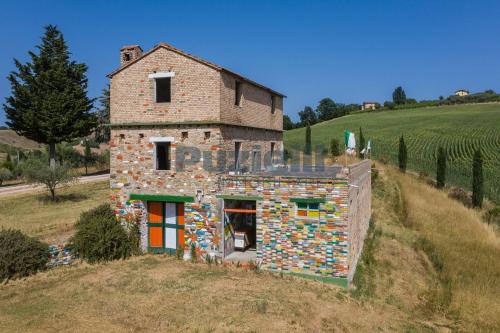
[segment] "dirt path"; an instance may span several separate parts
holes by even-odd
[[[27,184],[25,185],[21,185],[11,186],[0,188],[0,196],[4,196],[21,193],[28,192],[36,192],[40,191],[45,190],[45,186],[37,185]],[[92,182],[104,180],[109,179],[109,174],[103,174],[99,175],[96,175],[79,177],[77,182],[74,184],[79,184]]]

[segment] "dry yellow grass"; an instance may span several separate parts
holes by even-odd
[[[48,198],[46,193],[25,194],[17,194],[0,197],[0,227],[18,229],[30,235],[48,242],[59,242],[66,239],[72,232],[74,224],[80,213],[96,206],[106,201],[109,196],[109,182],[105,181],[83,184],[79,184],[62,188],[56,191],[58,198],[58,202],[51,202]]]
[[[411,177],[401,175],[397,172],[391,171],[390,175],[399,181],[406,206],[407,220],[411,227],[416,229],[424,243],[430,244],[428,251],[431,260],[436,268],[441,285],[441,291],[437,290],[437,295],[429,295],[431,302],[443,302],[439,308],[449,316],[455,317],[466,330],[483,331],[500,331],[500,241],[493,229],[481,221],[479,213],[465,207],[460,203],[449,199],[446,193],[433,188]]]

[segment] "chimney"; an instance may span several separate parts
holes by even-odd
[[[143,52],[142,48],[138,45],[125,45],[127,46],[123,46],[120,50],[120,62],[121,66],[123,66],[133,61],[141,56]]]

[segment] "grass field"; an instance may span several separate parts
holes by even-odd
[[[445,193],[381,165],[381,174],[373,190],[373,224],[365,245],[364,254],[356,275],[357,291],[345,290],[334,285],[240,268],[181,262],[172,257],[160,255],[145,255],[126,260],[92,266],[84,263],[58,268],[27,278],[0,285],[0,332],[68,331],[144,332],[157,331],[221,332],[436,332],[498,332],[500,328],[500,304],[495,300],[500,291],[500,244],[495,232],[482,222],[477,213],[448,198]],[[17,207],[0,211],[2,217],[15,213],[17,217],[0,220],[1,224],[16,225],[15,221],[25,216],[17,210],[29,209],[30,222],[19,222],[27,232],[46,238],[52,234],[51,228],[38,229],[29,226],[49,220],[47,213],[58,208],[44,206],[33,196],[23,205],[21,197],[11,197],[0,202],[0,206]],[[65,200],[56,220],[65,221],[54,226],[68,227],[82,208]],[[104,194],[103,184],[88,184],[69,191],[76,197],[80,191],[86,197],[93,191]],[[99,204],[97,199],[89,202],[88,206]],[[30,209],[30,203],[39,209]]]
[[[74,186],[63,188],[56,192],[59,201],[55,202],[50,201],[45,192],[33,194],[19,194],[8,196],[0,197],[0,227],[18,229],[30,235],[47,242],[59,242],[65,240],[71,233],[73,229],[73,225],[81,212],[90,208],[94,207],[107,200],[109,196],[109,183],[105,181],[91,183],[74,185]]]
[[[435,176],[436,155],[437,149],[441,145],[447,149],[448,155],[448,181],[455,185],[469,189],[471,188],[472,162],[473,153],[478,147],[482,148],[484,160],[485,193],[489,197],[496,200],[500,200],[500,104],[483,104],[479,105],[464,105],[355,114],[336,119],[318,124],[312,127],[312,134],[313,146],[320,144],[328,146],[331,139],[336,137],[343,145],[343,133],[346,128],[355,132],[358,140],[360,126],[363,130],[364,137],[373,141],[373,148],[372,157],[377,158],[384,156],[393,163],[397,163],[399,137],[403,134],[408,148],[408,162],[409,168],[417,172],[423,171],[433,177]],[[288,148],[296,148],[303,149],[305,138],[305,128],[285,132],[285,143]]]

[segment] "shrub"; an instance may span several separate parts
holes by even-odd
[[[93,210],[82,214],[76,226],[76,232],[70,241],[70,245],[75,252],[90,263],[101,262],[128,258],[132,252],[132,245],[129,236],[123,226],[117,222],[115,215],[111,216],[110,212],[104,204]]]
[[[0,281],[8,279],[26,276],[36,273],[37,271],[45,269],[47,264],[49,255],[48,246],[35,239],[28,236],[17,230],[7,229],[2,229],[0,232]]]
[[[100,218],[115,219],[115,214],[108,203],[105,203],[87,211],[81,213],[79,219],[76,224],[76,228],[80,225],[89,223],[91,221],[96,218]]]
[[[12,173],[9,169],[5,168],[1,167],[3,168],[0,168],[0,186],[2,185],[4,181],[9,180],[13,178],[13,174]]]
[[[341,155],[340,144],[338,139],[333,138],[330,142],[330,152],[333,158]]]
[[[377,179],[378,179],[379,173],[378,169],[376,169],[376,167],[375,163],[372,163],[371,168],[371,181],[372,187]]]
[[[472,204],[472,198],[471,194],[462,188],[456,187],[451,189],[448,195],[448,197],[452,198],[463,203],[465,206],[470,207]]]
[[[387,165],[389,161],[387,157],[388,156],[382,155],[377,159],[382,163],[382,164]]]

